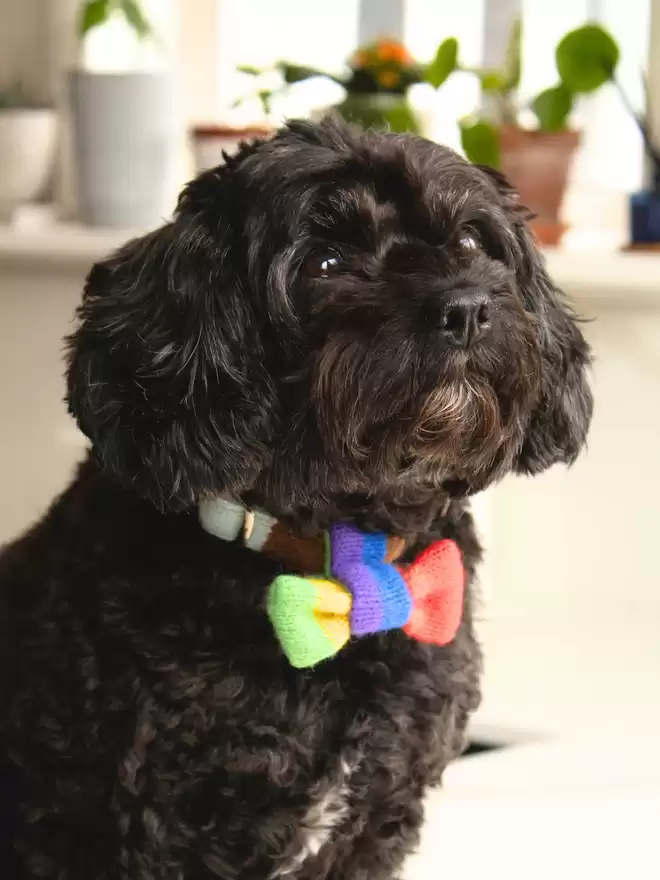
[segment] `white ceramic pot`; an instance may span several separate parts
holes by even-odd
[[[51,108],[22,108],[0,108],[0,221],[8,221],[17,207],[38,197],[43,192],[52,172],[56,140],[56,114]]]
[[[173,99],[173,80],[167,72],[97,73],[73,71],[69,78],[74,137],[74,163],[80,220],[92,226],[138,229],[159,224],[168,211],[169,187],[176,159],[178,122]]]

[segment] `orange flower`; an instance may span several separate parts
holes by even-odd
[[[376,44],[376,54],[381,61],[393,61],[402,65],[412,63],[412,58],[403,44],[397,41],[389,39],[381,39]]]
[[[352,61],[352,65],[355,67],[363,67],[367,65],[368,61],[368,56],[365,50],[358,50],[354,55]]]
[[[387,89],[396,87],[400,81],[400,76],[398,72],[389,70],[385,70],[378,73],[377,76],[378,81],[383,87]]]

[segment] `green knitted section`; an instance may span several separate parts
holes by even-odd
[[[267,612],[283,650],[292,666],[299,668],[310,667],[336,654],[339,646],[333,643],[324,631],[314,613],[317,595],[317,586],[307,579],[290,575],[281,575],[274,580],[268,593]]]

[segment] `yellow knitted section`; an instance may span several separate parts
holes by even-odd
[[[317,589],[317,605],[314,615],[316,621],[326,636],[338,650],[349,640],[350,634],[349,614],[351,607],[352,597],[348,591],[333,581],[325,579],[315,579],[310,579]]]

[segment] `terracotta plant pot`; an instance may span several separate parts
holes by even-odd
[[[201,124],[195,126],[191,131],[196,172],[200,173],[224,163],[223,151],[229,155],[233,154],[242,142],[268,137],[272,134],[272,130],[265,126],[236,127],[216,124]]]
[[[537,216],[531,224],[537,239],[542,245],[558,245],[567,227],[560,220],[560,211],[565,192],[572,159],[581,137],[578,132],[567,130],[554,132],[530,131],[511,126],[500,128],[501,170],[518,192],[522,203]]]

